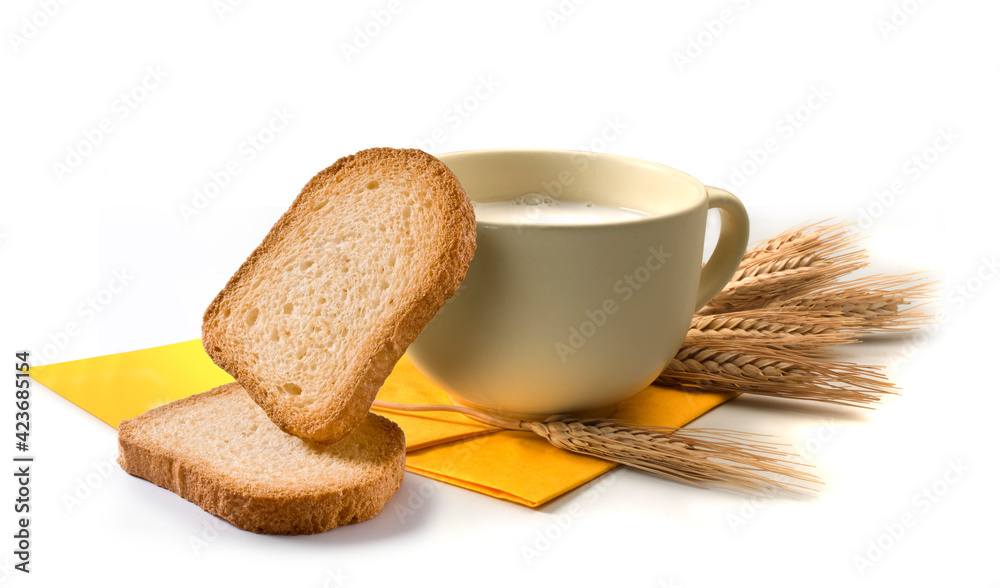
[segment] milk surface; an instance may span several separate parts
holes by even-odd
[[[606,222],[615,222],[638,219],[650,216],[647,212],[632,209],[589,203],[566,201],[539,194],[531,193],[510,200],[484,203],[472,202],[477,221],[504,224],[528,223],[533,224],[590,224]]]

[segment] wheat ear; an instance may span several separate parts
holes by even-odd
[[[805,294],[868,265],[866,250],[857,247],[859,236],[850,229],[848,223],[817,223],[787,231],[777,237],[759,243],[748,250],[729,284],[700,311],[701,315],[737,311],[762,307],[767,302]]]
[[[708,347],[731,344],[735,342],[753,342],[772,345],[776,348],[807,350],[851,343],[859,340],[855,331],[864,323],[860,319],[805,310],[788,309],[742,311],[694,317],[682,345]]]
[[[928,280],[924,273],[893,276],[875,275],[827,286],[808,293],[792,297],[767,301],[761,308],[779,312],[806,312],[817,316],[842,317],[858,320],[848,328],[859,333],[870,332],[904,331],[926,325],[934,316],[926,311],[926,301],[933,298],[938,287],[936,282]]]
[[[850,406],[866,407],[880,400],[883,395],[893,393],[895,388],[875,367],[835,361],[824,358],[822,349],[812,350],[795,349],[747,340],[736,340],[723,345],[709,346],[694,345],[682,347],[657,379],[657,385],[743,392],[785,398],[820,401]]]
[[[795,454],[784,451],[782,445],[761,440],[759,435],[718,429],[676,428],[645,426],[609,419],[582,419],[567,417],[544,421],[526,421],[502,418],[465,407],[445,405],[409,405],[376,400],[372,407],[389,410],[458,412],[483,423],[511,430],[531,431],[561,449],[610,461],[697,486],[704,486],[712,483],[750,492],[763,490],[770,487],[793,491],[812,488],[799,484],[777,480],[772,475],[812,484],[821,483],[815,476],[797,469],[802,464],[791,459]]]

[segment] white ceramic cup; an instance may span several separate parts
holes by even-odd
[[[662,165],[619,156],[572,151],[515,149],[459,152],[438,156],[453,171],[473,202],[500,201],[531,193],[546,194],[559,199],[640,210],[650,214],[639,219],[583,224],[541,224],[527,218],[514,222],[477,222],[477,249],[462,286],[409,347],[407,354],[421,372],[448,393],[454,403],[516,418],[541,418],[557,414],[609,414],[622,401],[652,383],[680,347],[693,315],[724,287],[740,263],[748,241],[748,215],[738,198],[723,190],[705,186],[690,175]],[[702,265],[707,209],[721,210],[721,236],[709,261]]]

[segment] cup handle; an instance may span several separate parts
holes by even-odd
[[[696,312],[702,308],[726,286],[740,264],[745,253],[749,237],[749,219],[745,208],[739,199],[727,191],[712,187],[706,187],[708,195],[708,207],[720,209],[721,215],[721,230],[717,244],[709,260],[702,269],[697,296]]]

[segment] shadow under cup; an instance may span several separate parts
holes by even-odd
[[[709,189],[689,175],[669,167],[620,156],[557,150],[489,150],[451,153],[438,157],[451,169],[474,202],[503,201],[534,193],[569,201],[632,209],[650,214],[636,219],[566,224],[535,223],[529,217],[501,222],[477,222],[477,249],[461,287],[408,348],[408,355],[419,371],[444,390],[455,403],[514,418],[542,418],[557,414],[611,414],[619,402],[650,385],[678,350],[696,309],[725,285],[745,252],[748,230],[745,210],[736,198],[720,190]],[[708,285],[701,269],[709,190],[717,190],[723,217],[722,237],[704,273],[714,273]]]

